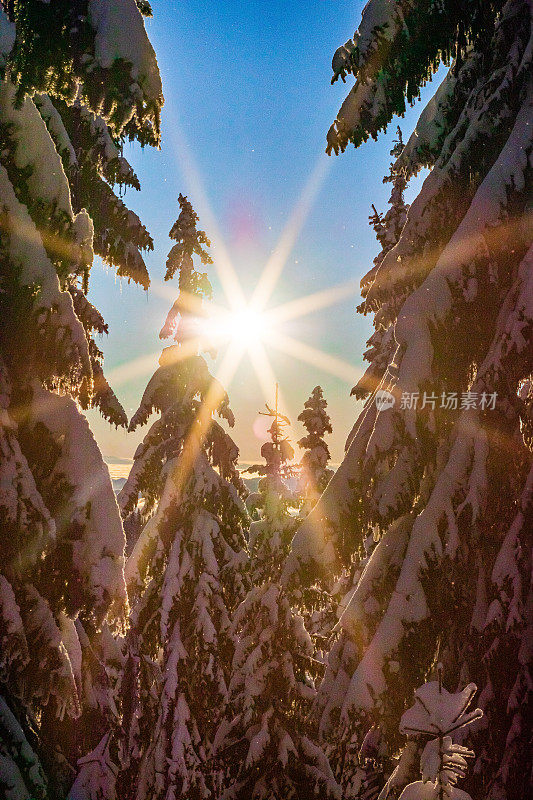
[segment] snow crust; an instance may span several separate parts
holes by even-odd
[[[68,795],[67,800],[103,800],[116,800],[116,780],[118,769],[110,757],[109,748],[111,734],[107,732],[103,737],[95,749],[78,761],[78,773],[75,781]]]
[[[70,397],[56,395],[34,383],[31,416],[34,422],[42,422],[55,438],[62,441],[61,456],[55,468],[65,474],[74,490],[67,509],[62,509],[66,519],[79,524],[84,534],[73,545],[73,567],[84,579],[85,591],[94,604],[94,613],[100,617],[108,611],[109,599],[113,601],[113,612],[120,617],[126,604],[126,593],[124,579],[124,548],[125,540],[117,504],[107,468],[87,421]]]
[[[75,314],[70,293],[61,291],[57,274],[44,249],[41,238],[25,206],[18,201],[5,168],[0,164],[0,192],[4,205],[10,212],[10,230],[7,238],[7,247],[13,263],[20,267],[21,280],[28,286],[36,285],[40,288],[35,297],[35,307],[50,316],[50,321],[58,329],[63,329],[72,342],[86,371],[90,376],[91,372],[87,341],[83,327]]]
[[[417,734],[424,733],[436,735],[446,735],[466,725],[481,717],[483,712],[479,709],[468,712],[467,710],[477,690],[477,686],[471,683],[458,693],[450,693],[436,681],[430,681],[415,691],[415,704],[403,714],[400,724],[400,732],[407,734]]]
[[[77,157],[63,122],[61,116],[54,106],[50,98],[47,94],[41,93],[34,95],[33,100],[48,128],[55,144],[55,148],[58,154],[63,157],[66,155],[69,166],[73,167],[77,166]]]
[[[69,187],[60,158],[44,122],[31,97],[25,98],[20,108],[14,108],[16,88],[7,78],[0,86],[0,113],[4,122],[13,126],[12,137],[16,143],[15,162],[19,169],[32,168],[27,180],[29,189],[34,199],[41,198],[50,204],[52,208],[58,208],[72,221],[73,215]]]
[[[95,43],[95,58],[105,68],[110,68],[115,60],[122,59],[132,64],[132,77],[137,80],[145,95],[154,105],[161,101],[162,93],[162,86],[154,50],[146,34],[143,18],[134,0],[89,0],[88,4],[89,20],[96,32]]]

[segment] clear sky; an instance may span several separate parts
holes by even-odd
[[[153,284],[149,292],[120,281],[97,260],[93,269],[90,296],[109,323],[110,334],[102,342],[106,372],[129,416],[137,407],[162,347],[157,335],[177,291],[174,283],[162,284],[166,255],[171,244],[167,234],[178,213],[177,194],[186,193],[200,215],[200,224],[214,240],[213,256],[217,256],[223,241],[246,293],[251,292],[303,194],[310,197],[307,215],[271,299],[271,306],[353,280],[354,292],[335,305],[289,323],[285,329],[292,336],[326,354],[324,363],[305,364],[267,346],[267,351],[297,435],[303,435],[296,418],[314,385],[322,384],[335,431],[329,441],[334,463],[341,459],[345,439],[360,408],[349,392],[362,365],[362,354],[372,323],[354,312],[359,299],[357,284],[379,249],[367,219],[373,202],[380,211],[386,211],[389,187],[381,182],[388,169],[397,122],[378,140],[329,158],[324,153],[326,133],[351,83],[330,85],[332,56],[336,48],[354,34],[364,3],[353,0],[309,0],[289,3],[278,0],[184,0],[177,2],[154,0],[154,18],[146,24],[159,61],[166,103],[163,110],[161,152],[127,145],[124,152],[142,181],[141,193],[129,190],[125,201],[139,215],[154,237],[155,249],[146,259]],[[237,422],[233,433],[244,462],[259,458],[257,411],[263,407],[264,395],[249,361],[245,357],[228,391]],[[90,411],[90,420],[104,454],[110,461],[130,458],[146,429],[130,434],[116,430]],[[406,140],[423,106],[419,103],[400,122]],[[226,303],[214,267],[210,271],[217,303]],[[408,200],[420,189],[419,177],[408,188]],[[435,90],[435,81],[423,92],[423,103]],[[328,365],[344,377],[330,375]],[[334,358],[351,366],[340,366]]]

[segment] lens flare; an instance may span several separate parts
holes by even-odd
[[[216,347],[225,343],[233,343],[240,344],[244,349],[248,349],[256,343],[265,341],[268,337],[270,332],[270,327],[268,315],[250,306],[244,306],[234,310],[221,313],[215,313],[201,321],[200,325],[208,343]]]

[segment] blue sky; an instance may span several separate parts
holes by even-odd
[[[200,213],[200,224],[214,238],[222,237],[245,290],[250,293],[313,171],[326,161],[326,174],[272,297],[271,306],[363,276],[379,249],[368,221],[371,203],[385,212],[389,188],[381,179],[388,170],[396,120],[379,140],[329,159],[324,153],[326,133],[351,83],[330,85],[332,54],[356,29],[364,3],[351,0],[308,0],[304,2],[226,2],[222,0],[154,1],[154,18],[146,24],[159,61],[166,101],[163,111],[161,152],[127,145],[124,152],[140,176],[142,192],[129,191],[125,202],[139,214],[154,238],[155,249],[146,259],[154,287],[147,293],[132,284],[121,283],[98,260],[93,269],[90,296],[109,323],[110,334],[102,343],[112,384],[130,416],[136,408],[162,347],[157,335],[175,294],[172,284],[160,291],[169,244],[168,232],[178,213],[177,194],[186,193]],[[323,385],[335,431],[329,442],[334,462],[341,459],[344,441],[360,408],[349,394],[351,383],[271,349],[267,350],[297,434],[302,435],[296,417],[315,384]],[[291,323],[288,332],[308,345],[360,368],[371,321],[354,312],[360,296],[356,293],[336,305]],[[244,462],[258,458],[260,442],[252,430],[265,398],[249,362],[245,358],[228,392],[237,420],[234,434]],[[91,424],[103,452],[109,460],[130,458],[145,430],[130,434],[118,431],[90,411]],[[400,122],[406,140],[423,106],[419,102]],[[203,194],[207,197],[219,231],[208,229]],[[141,359],[140,369],[126,380],[123,365]],[[210,272],[217,302],[225,303],[214,269]],[[420,189],[421,177],[409,186],[408,199]],[[435,82],[424,90],[422,103],[434,92]]]

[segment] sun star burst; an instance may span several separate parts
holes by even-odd
[[[216,371],[217,380],[228,390],[243,358],[247,357],[258,379],[265,401],[269,401],[276,378],[266,350],[272,348],[353,385],[361,375],[361,371],[347,361],[286,335],[282,324],[336,304],[357,292],[358,285],[354,280],[269,308],[271,297],[325,178],[330,161],[322,153],[317,160],[256,286],[251,299],[247,300],[237,272],[232,262],[207,196],[201,176],[178,121],[174,119],[170,129],[178,165],[185,177],[200,214],[210,232],[215,266],[224,296],[224,306],[205,300],[201,310],[188,309],[196,316],[196,330],[179,358],[187,358],[195,349],[216,350],[221,354]],[[151,355],[143,357],[115,369],[115,383],[126,382],[151,368]],[[199,416],[207,423],[221,398],[214,392],[205,398]],[[164,297],[173,299],[169,286],[154,280],[151,290]],[[280,391],[280,406],[286,405]]]
[[[268,338],[270,331],[270,321],[268,313],[263,312],[259,309],[248,305],[243,305],[232,310],[215,312],[199,324],[208,340],[211,339],[214,347],[232,342],[243,345],[248,351],[255,342],[265,342]]]

